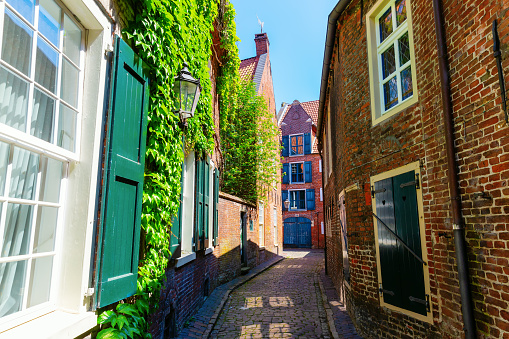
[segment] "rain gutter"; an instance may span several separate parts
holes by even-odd
[[[330,63],[332,56],[337,26],[337,21],[339,17],[351,0],[339,0],[335,7],[329,15],[328,18],[328,23],[326,37],[324,56],[322,70],[319,104],[317,128],[317,137],[320,142],[321,131],[321,127],[323,119],[323,114],[325,101],[325,97],[327,92],[328,80],[330,69]]]

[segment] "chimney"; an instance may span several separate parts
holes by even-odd
[[[259,55],[265,54],[269,52],[269,46],[270,44],[267,35],[267,33],[262,33],[258,34],[255,34],[256,53],[256,56],[261,56]]]

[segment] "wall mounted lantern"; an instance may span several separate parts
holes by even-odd
[[[183,68],[174,79],[175,80],[174,89],[177,93],[178,97],[178,110],[174,112],[179,114],[182,125],[187,127],[187,119],[193,117],[200,95],[201,89],[200,80],[192,77],[188,69],[188,64],[183,62]]]
[[[288,197],[284,202],[285,209],[287,209],[288,211],[290,204],[290,200],[289,202]]]

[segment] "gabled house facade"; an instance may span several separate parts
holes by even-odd
[[[329,15],[319,107],[318,136],[323,163],[324,205],[326,229],[327,269],[343,299],[360,335],[367,338],[391,337],[400,338],[503,338],[509,336],[508,251],[508,230],[509,128],[505,102],[505,84],[509,70],[506,62],[497,63],[497,45],[507,43],[507,4],[486,0],[480,7],[472,1],[450,1],[382,0],[378,1],[340,0]]]
[[[282,227],[281,202],[281,185],[278,181],[269,191],[263,201],[259,201],[257,206],[258,212],[258,222],[254,227],[249,230],[259,233],[255,242],[260,250],[259,256],[264,261],[278,254],[282,251]],[[272,114],[272,123],[277,126],[276,108],[275,104],[269,48],[270,44],[268,38],[267,33],[255,34],[256,56],[245,60],[241,60],[239,72],[242,79],[254,83],[257,94],[265,99],[268,111]],[[278,139],[273,142],[279,144]]]
[[[301,103],[296,99],[291,105],[283,105],[279,114],[279,127],[281,131],[283,148],[282,153],[282,177],[283,241],[284,247],[323,248],[325,244],[324,237],[323,202],[322,177],[322,165],[320,155],[317,148],[316,127],[318,112],[318,100]],[[284,204],[286,200],[290,201],[288,210]]]

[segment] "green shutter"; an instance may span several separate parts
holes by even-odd
[[[115,55],[112,80],[112,87],[108,127],[106,160],[105,164],[106,170],[103,191],[102,223],[99,236],[97,273],[98,307],[103,307],[132,295],[137,291],[137,283],[141,218],[141,209],[143,188],[148,100],[148,80],[142,60],[131,50],[127,44],[117,37],[115,43]]]
[[[204,167],[204,162],[202,158],[197,154],[196,165],[196,171],[195,204],[195,217],[194,238],[195,252],[204,248],[203,239],[203,209],[204,209],[203,205],[204,201],[203,195],[203,187],[204,183],[203,179]]]
[[[210,201],[210,164],[208,158],[204,156],[203,164],[204,168],[203,173],[203,183],[204,181],[203,190],[203,224],[202,224],[204,243],[203,248],[208,248],[210,239],[209,238]]]
[[[214,212],[214,227],[213,231],[214,235],[214,246],[218,246],[218,213],[219,191],[219,171],[217,168],[214,173],[214,208],[213,206]]]
[[[427,313],[423,266],[386,228],[378,222],[378,235],[383,297],[386,303],[423,315]],[[416,187],[413,183],[416,175],[412,171],[397,176],[379,181],[375,183],[375,199],[377,216],[411,248],[417,255],[422,257]]]

